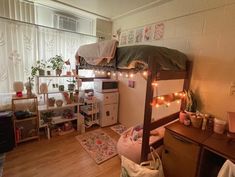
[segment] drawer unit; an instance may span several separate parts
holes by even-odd
[[[95,92],[95,95],[98,100],[102,102],[102,104],[114,104],[118,103],[119,95],[119,93],[117,92],[103,93]]]
[[[166,130],[164,138],[164,148],[162,156],[164,171],[167,177],[184,177],[182,176],[189,177],[195,177],[197,172],[197,163],[199,158],[200,152],[200,146],[196,143],[193,142],[188,139],[187,139],[168,130]]]

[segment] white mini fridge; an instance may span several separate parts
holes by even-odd
[[[118,92],[111,92],[105,93],[95,92],[95,96],[99,102],[100,110],[100,117],[99,115],[100,125],[102,127],[109,126],[117,123],[118,112],[118,108],[119,94]]]

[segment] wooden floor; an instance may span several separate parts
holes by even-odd
[[[120,177],[120,158],[117,156],[99,165],[97,165],[93,159],[89,155],[82,147],[76,139],[75,136],[78,134],[74,132],[70,134],[62,136],[54,137],[50,140],[44,139],[37,141],[33,141],[20,145],[12,151],[6,154],[6,158],[4,164],[3,177]],[[117,141],[120,136],[114,132],[109,128],[102,129]]]

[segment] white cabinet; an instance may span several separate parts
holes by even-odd
[[[100,126],[103,127],[112,125],[116,123],[117,123],[118,119],[118,106],[119,94],[118,92],[114,92],[104,93],[95,92],[95,95],[98,100],[99,100],[100,108],[100,118],[99,116],[100,122]]]

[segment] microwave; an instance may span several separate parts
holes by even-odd
[[[94,90],[97,92],[117,92],[118,90],[118,82],[117,80],[107,79],[94,79]]]

